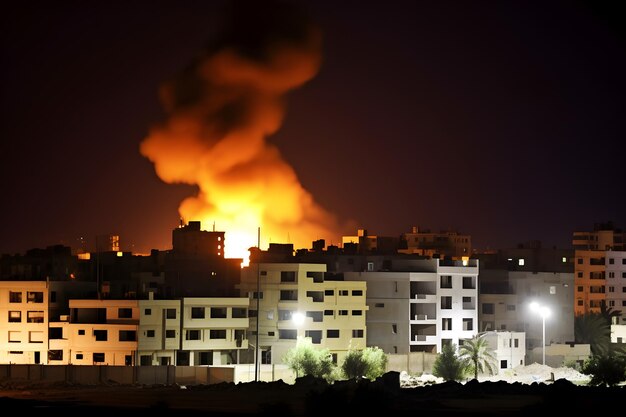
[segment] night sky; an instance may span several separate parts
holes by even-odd
[[[283,126],[267,140],[276,145],[318,204],[341,219],[377,234],[397,236],[415,226],[436,230],[451,228],[472,236],[475,249],[504,248],[531,240],[541,240],[545,246],[569,247],[572,231],[593,229],[593,223],[611,221],[626,228],[626,156],[619,148],[625,140],[626,41],[623,10],[598,2],[395,1],[299,1],[323,35],[322,62],[318,75],[289,93]],[[196,193],[196,186],[164,184],[155,173],[154,165],[138,151],[150,128],[165,116],[158,95],[159,86],[183,70],[211,39],[222,15],[222,1],[60,1],[50,2],[25,1],[4,8],[0,21],[1,46],[0,253],[21,253],[30,248],[59,244],[78,246],[80,236],[92,243],[98,234],[120,234],[123,249],[138,252],[171,248],[171,230],[179,224],[178,206],[184,198]],[[327,243],[337,243],[340,234],[354,234],[354,230],[338,230],[336,236],[325,236]]]

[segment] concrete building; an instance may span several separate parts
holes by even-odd
[[[508,369],[512,369],[518,366],[525,365],[525,357],[526,353],[525,344],[525,332],[499,331],[489,331],[482,333],[489,346],[493,351],[496,357],[496,362],[498,373],[502,372]]]
[[[49,287],[47,281],[0,281],[0,363],[31,364],[46,364],[48,360]]]
[[[611,331],[610,335],[611,339],[611,343],[617,343],[621,344],[626,343],[626,325],[617,325],[613,324],[615,325],[611,325]]]
[[[528,352],[542,344],[542,320],[540,316],[530,310],[530,303],[534,301],[549,308],[551,313],[546,320],[546,344],[557,343],[568,343],[574,341],[574,316],[572,312],[574,300],[574,278],[572,273],[537,272],[492,270],[481,270],[480,278],[481,286],[479,296],[480,300],[479,319],[481,331],[500,330],[519,332],[525,332],[526,337],[526,348]]]
[[[250,325],[249,329],[251,350],[248,360],[254,362],[254,352],[258,341],[259,364],[279,364],[288,350],[295,346],[298,338],[309,338],[315,347],[328,348],[336,362],[340,363],[350,347],[360,349],[366,347],[366,315],[368,308],[366,301],[366,284],[362,281],[344,281],[341,276],[326,273],[326,266],[322,264],[276,263],[256,263],[251,260],[250,266],[243,268],[240,287],[241,295],[250,298]]]
[[[459,345],[460,340],[472,338],[478,331],[478,264],[477,260],[461,261],[446,261],[438,259],[397,259],[390,264],[391,272],[344,272],[345,281],[366,281],[368,290],[367,303],[369,310],[367,318],[367,346],[377,346],[391,354],[405,354],[411,352],[440,352],[443,343],[452,343]]]
[[[70,317],[62,317],[63,321],[50,323],[49,340],[50,357],[49,364],[100,365],[124,365],[128,366],[136,364],[136,357],[138,349],[137,335],[139,322],[139,306],[137,300],[69,300]]]
[[[138,364],[143,366],[156,365],[176,365],[176,354],[179,350],[181,346],[181,301],[168,299],[154,299],[151,295],[148,300],[139,300],[140,318],[138,336],[138,353],[139,359]]]
[[[576,299],[574,309],[574,314],[579,315],[591,312],[599,313],[603,304],[607,307],[622,312],[622,322],[626,324],[626,233],[614,227],[612,223],[596,224],[593,231],[587,232],[574,232],[573,243],[575,250],[575,273]]]

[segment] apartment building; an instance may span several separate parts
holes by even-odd
[[[574,232],[573,243],[575,250],[575,273],[576,299],[574,307],[574,314],[579,315],[591,312],[599,313],[603,304],[622,313],[622,323],[626,323],[626,233],[614,227],[612,223],[596,224],[593,231],[587,232]]]
[[[48,326],[49,286],[46,281],[0,281],[0,363],[31,364],[46,364],[48,360]]]
[[[326,273],[326,264],[280,263],[253,263],[243,269],[240,287],[241,295],[250,298],[250,325],[249,330],[252,353],[250,360],[254,360],[254,351],[258,341],[259,362],[264,364],[281,363],[284,356],[289,349],[295,346],[298,338],[309,338],[316,347],[329,349],[335,361],[340,363],[350,347],[361,349],[366,346],[366,315],[368,308],[366,301],[366,282],[343,280],[343,276]]]
[[[367,318],[367,346],[379,346],[387,353],[431,352],[435,353],[440,352],[443,343],[459,344],[461,340],[473,337],[478,331],[478,260],[460,261],[446,261],[438,259],[403,259],[397,258],[389,264],[391,271],[344,272],[345,281],[366,281],[368,290],[366,302],[369,310]]]
[[[176,354],[179,350],[181,345],[181,301],[169,299],[154,299],[153,293],[149,293],[149,299],[138,301],[140,316],[138,336],[138,347],[139,365],[145,366],[156,365],[176,365]]]
[[[50,351],[49,364],[100,365],[135,365],[138,346],[137,334],[139,326],[139,305],[137,300],[75,300],[69,300],[70,316],[61,317],[62,321],[49,323],[49,347]]]
[[[493,330],[521,332],[526,332],[526,348],[529,352],[536,347],[541,347],[543,338],[541,317],[530,309],[530,303],[535,302],[550,309],[550,314],[546,319],[546,344],[557,343],[569,343],[574,341],[574,316],[572,312],[574,301],[574,278],[573,273],[490,270],[481,270],[481,278],[479,318],[481,332]]]
[[[419,229],[416,225],[410,230],[412,231],[402,234],[403,240],[406,244],[406,248],[397,251],[401,253],[416,254],[437,258],[442,258],[449,257],[455,259],[469,258],[472,253],[471,236],[462,234],[451,230],[447,231],[433,232],[427,229]]]

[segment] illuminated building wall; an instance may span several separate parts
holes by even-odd
[[[241,294],[250,298],[250,326],[249,339],[252,346],[256,343],[256,322],[258,314],[260,363],[282,363],[282,359],[288,350],[295,346],[299,337],[309,338],[315,347],[328,348],[336,361],[341,363],[350,346],[358,349],[366,347],[366,316],[368,308],[366,301],[366,283],[361,281],[356,282],[340,280],[335,280],[335,276],[326,273],[326,264],[277,263],[251,263],[249,267],[242,269]],[[260,303],[257,314],[257,277],[260,282]],[[302,323],[297,320],[300,313],[303,318]]]
[[[483,337],[485,338],[489,346],[493,351],[496,358],[496,368],[499,373],[507,369],[511,369],[525,364],[525,357],[526,353],[525,344],[525,332],[501,331],[490,331],[485,333]]]
[[[405,354],[411,352],[440,352],[442,343],[452,343],[459,344],[459,340],[473,337],[478,331],[477,301],[478,289],[478,264],[477,260],[461,261],[444,261],[439,259],[397,260],[390,263],[390,272],[347,272],[343,274],[347,281],[366,281],[368,290],[367,304],[369,308],[367,319],[368,336],[367,346],[378,346],[387,353]]]

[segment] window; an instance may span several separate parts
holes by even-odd
[[[508,305],[506,306],[507,310],[508,311],[516,311],[516,306],[514,305]]]
[[[583,292],[583,286],[578,286],[577,289],[578,292]]]
[[[269,333],[268,331],[268,336],[273,336],[271,337],[275,336],[275,332],[274,331],[270,331]]]
[[[322,336],[322,330],[306,330],[305,333],[305,337],[310,338],[311,338],[311,342],[314,344],[321,344]]]
[[[579,264],[583,264],[583,258],[577,258],[577,263]]]
[[[348,310],[339,310],[338,313],[339,316],[347,316],[348,314]]]
[[[8,314],[8,321],[11,322],[21,322],[21,311],[9,311]]]
[[[58,361],[63,360],[63,350],[49,350],[48,353],[48,357],[49,361]]]
[[[8,342],[11,343],[20,343],[21,341],[21,332],[19,331],[9,331],[8,334]]]
[[[622,272],[622,278],[626,278],[626,272]]]
[[[211,318],[227,318],[227,308],[223,307],[212,307],[210,310]]]
[[[247,310],[246,308],[234,307],[232,309],[232,318],[247,318]]]
[[[22,293],[20,292],[16,292],[10,291],[9,294],[9,302],[12,303],[22,303]]]
[[[27,314],[27,322],[30,323],[44,323],[44,312],[42,311],[28,311]]]
[[[339,290],[339,295],[342,296],[347,296],[349,295],[349,291],[347,290]]]
[[[447,331],[452,330],[452,318],[442,318],[442,330]]]
[[[622,300],[622,306],[626,306],[626,300]]]
[[[174,338],[176,338],[176,330],[171,329],[167,329],[165,333],[165,337],[169,339]]]
[[[463,318],[463,330],[465,331],[469,331],[473,330],[473,319],[471,318]]]
[[[352,315],[355,316],[362,316],[362,310],[352,310]]]
[[[384,306],[384,303],[375,303],[374,307],[375,306],[377,308],[384,308],[385,304]]]
[[[196,329],[192,330],[186,330],[185,335],[185,340],[201,340],[201,331]]]
[[[518,265],[520,266],[524,266],[525,265],[525,261],[524,258],[520,258],[518,261]]]
[[[549,289],[549,293],[552,295],[556,294],[556,287],[554,286],[550,286]]]
[[[118,318],[123,318],[128,319],[132,318],[132,308],[119,308],[118,311]]]
[[[94,330],[93,333],[94,336],[96,341],[107,341],[108,339],[108,335],[107,330]]]
[[[141,355],[140,358],[140,366],[150,366],[152,363],[152,356],[150,355]]]
[[[327,338],[339,338],[340,336],[340,331],[335,329],[329,330],[331,329],[327,330]]]
[[[51,339],[62,339],[63,337],[63,329],[59,327],[49,327],[48,332],[48,338]]]
[[[194,319],[204,319],[205,317],[205,307],[192,307],[191,310],[191,318]]]
[[[321,311],[307,311],[306,313],[306,317],[308,317],[312,318],[312,321],[315,322],[323,322],[323,312]]]
[[[608,288],[608,292],[610,293],[615,292],[615,287],[613,286],[609,286]]]
[[[169,319],[176,319],[176,309],[171,308],[167,308],[169,309],[166,309],[166,318]]]
[[[85,335],[85,330],[83,329],[79,329],[78,331],[78,335]]]
[[[298,301],[297,290],[281,290],[280,293],[280,300],[283,301]]]
[[[514,347],[517,348],[519,347],[519,339],[515,338],[514,341]]]
[[[267,275],[267,271],[260,271],[260,275],[262,276],[266,276]]]
[[[562,263],[566,263],[567,262],[567,258],[566,257],[562,257]]]
[[[324,310],[324,315],[327,316],[333,316],[334,314],[334,310]]]
[[[81,353],[77,353],[75,357],[77,361],[78,360],[82,360],[83,358],[83,354]]]
[[[614,258],[609,258],[608,261],[609,259],[609,264],[613,265],[614,263]]]
[[[137,341],[136,331],[134,330],[120,330],[119,333],[119,342]]]
[[[352,290],[352,296],[361,296],[363,295],[363,291],[361,290]]]
[[[226,339],[226,330],[224,329],[211,329],[209,335],[210,339]]]
[[[583,272],[578,272],[577,275],[578,278],[583,278]]]
[[[296,281],[296,272],[294,271],[281,271],[281,283],[295,283]]]
[[[623,287],[622,290],[622,292],[626,293],[626,287]]]
[[[295,329],[279,329],[279,339],[292,340],[298,339],[297,338],[297,330]]]
[[[146,337],[150,338],[154,338],[155,336],[155,330],[147,330],[146,333]]]
[[[352,330],[352,337],[355,338],[362,338],[364,337],[364,333],[363,329],[356,329]]]
[[[442,275],[440,278],[440,288],[452,288],[452,277],[448,275]]]
[[[500,363],[500,369],[506,369],[507,367],[507,360],[501,360]]]
[[[442,296],[441,299],[441,309],[452,309],[452,297],[450,296]]]
[[[263,292],[257,293],[259,292],[251,292],[250,295],[251,298],[254,299],[263,299]]]
[[[578,306],[583,306],[583,300],[578,300],[577,303]]]
[[[36,292],[28,291],[27,294],[27,302],[30,303],[43,303],[43,292]]]
[[[334,296],[334,290],[330,289],[331,290],[325,290],[324,293],[325,296]]]
[[[151,315],[151,310],[150,308],[146,308],[145,310],[144,308],[144,315]]]
[[[623,258],[622,260],[622,264],[625,265],[626,265],[626,258]]]
[[[483,303],[482,306],[482,313],[485,314],[494,314],[495,306],[493,303]]]
[[[463,279],[463,289],[474,289],[475,287],[473,277],[468,276],[464,276]]]
[[[94,351],[93,356],[93,362],[96,363],[103,363],[105,360],[105,354],[103,353],[95,353]]]
[[[397,334],[397,324],[392,324],[392,332],[393,334]]]
[[[291,320],[293,313],[293,311],[291,310],[285,310],[279,309],[278,312],[278,320],[281,321],[287,321]]]
[[[212,365],[213,353],[211,352],[200,352],[199,355],[199,359],[200,365]]]

